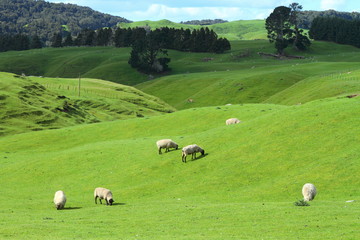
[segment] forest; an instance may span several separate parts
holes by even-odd
[[[113,27],[120,22],[131,22],[124,18],[101,13],[88,7],[82,7],[74,4],[54,3],[50,3],[43,0],[0,0],[0,34],[19,34],[36,35],[44,42],[45,42],[52,38],[53,34],[62,31],[68,31],[74,34],[78,34],[81,30],[86,28],[95,29],[106,27]]]

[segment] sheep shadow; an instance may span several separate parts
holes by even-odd
[[[205,155],[201,155],[195,158],[196,159],[189,160],[189,162],[196,161],[197,161],[207,156],[209,154],[207,153],[203,154]]]
[[[111,205],[126,205],[126,203],[117,203],[115,202]]]
[[[81,207],[66,207],[61,210],[77,210],[83,208]]]

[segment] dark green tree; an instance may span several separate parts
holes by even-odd
[[[35,36],[32,36],[30,43],[30,47],[31,49],[35,49],[42,48],[43,46],[43,45],[38,35],[33,35]]]
[[[133,67],[143,72],[149,73],[158,72],[156,73],[163,72],[169,70],[168,63],[170,62],[170,58],[167,58],[167,51],[160,48],[160,42],[158,41],[156,33],[150,32],[149,34],[144,36],[144,38],[140,38],[132,44],[132,49],[128,63]],[[161,55],[161,57],[158,56]]]
[[[266,20],[265,26],[267,30],[268,35],[267,36],[270,42],[274,42],[278,54],[283,55],[284,55],[284,49],[288,46],[292,33],[291,27],[292,25],[290,17],[291,10],[292,9],[284,6],[280,6],[274,9],[274,10],[269,16]]]
[[[56,47],[54,48],[62,47],[62,37],[61,33],[54,33],[51,43],[51,47]]]
[[[291,40],[290,41],[293,45],[294,48],[298,50],[306,50],[311,44],[311,43],[308,37],[304,34],[303,30],[299,28],[299,14],[302,9],[302,6],[297,3],[293,3],[289,6],[291,10],[290,15],[290,21],[294,27],[293,32],[293,36]]]
[[[63,43],[63,46],[73,46],[74,44],[74,42],[70,33],[68,33]]]

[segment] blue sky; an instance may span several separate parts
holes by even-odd
[[[324,10],[333,9],[339,11],[353,12],[352,11],[360,12],[360,0],[305,0],[299,1],[289,0],[191,0],[138,0],[82,0],[47,0],[50,2],[59,2],[76,4],[82,6],[87,6],[95,10],[117,16],[123,17],[132,21],[149,20],[156,20],[167,19],[176,22],[191,20],[212,19],[221,18],[229,21],[238,20],[264,19],[271,13],[274,8],[281,5],[286,6],[293,2],[296,2],[303,6],[303,10]]]

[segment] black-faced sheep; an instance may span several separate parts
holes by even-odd
[[[239,119],[235,118],[231,118],[226,120],[226,125],[235,124],[237,124],[241,122]]]
[[[164,148],[166,149],[165,152],[169,152],[169,148],[175,148],[177,151],[178,147],[178,144],[177,144],[173,141],[170,139],[163,139],[158,141],[157,140],[156,144],[158,148],[159,154],[162,154],[161,149]]]
[[[196,153],[200,152],[202,156],[203,154],[204,156],[205,152],[202,148],[195,144],[194,144],[186,146],[182,150],[182,161],[186,163],[186,159],[187,155],[192,155],[192,159],[196,158]]]
[[[54,198],[54,203],[57,210],[63,209],[65,205],[66,201],[66,197],[63,191],[60,190],[56,192]]]
[[[99,188],[95,188],[94,195],[96,205],[97,203],[97,198],[99,198],[100,202],[101,205],[102,203],[101,199],[105,199],[106,203],[106,205],[112,205],[114,201],[113,199],[112,192],[108,189],[103,188],[101,187],[97,187]]]
[[[316,187],[312,184],[311,183],[308,183],[304,184],[304,185],[302,189],[302,193],[304,198],[304,201],[312,201],[315,197],[317,193]]]

